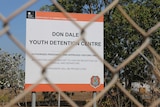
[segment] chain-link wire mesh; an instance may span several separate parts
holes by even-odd
[[[66,11],[56,0],[52,0],[52,1],[55,5],[65,16],[67,18],[77,27],[78,27],[81,33],[81,35],[78,41],[82,40],[86,41],[85,37],[86,35],[84,30],[88,27],[95,21],[100,17],[109,11],[114,8],[118,9],[121,14],[128,22],[133,28],[139,32],[144,39],[144,42],[127,58],[121,63],[115,67],[111,65],[108,61],[101,58],[98,53],[96,53],[92,47],[88,46],[88,49],[92,51],[96,56],[105,66],[113,75],[111,80],[110,80],[102,91],[98,93],[96,97],[87,102],[84,106],[84,107],[88,107],[92,106],[95,102],[101,99],[107,92],[115,87],[117,88],[117,91],[121,91],[123,96],[127,97],[134,105],[140,107],[144,107],[145,105],[140,102],[132,93],[123,86],[118,75],[121,69],[128,65],[133,59],[140,55],[143,58],[154,68],[154,72],[153,72],[157,79],[160,80],[160,74],[159,70],[156,65],[160,60],[160,56],[159,55],[156,51],[151,45],[151,40],[150,36],[159,28],[160,28],[160,22],[158,23],[147,31],[146,31],[137,24],[136,23],[126,12],[119,3],[119,0],[115,0],[111,3],[102,11],[98,14],[92,19],[83,27],[80,26],[76,21],[72,20],[72,18]],[[25,90],[12,99],[8,102],[4,104],[5,106],[6,107],[11,107],[15,104],[24,99],[24,97],[28,95],[42,80],[46,80],[51,86],[53,89],[60,93],[64,100],[68,102],[71,106],[76,107],[80,106],[73,100],[67,94],[63,92],[46,77],[46,70],[49,65],[54,64],[57,59],[61,57],[65,53],[71,49],[76,46],[73,45],[65,49],[62,54],[51,60],[48,64],[44,65],[43,65],[33,56],[31,54],[15,37],[10,31],[10,27],[8,23],[15,18],[19,14],[29,7],[33,5],[34,5],[35,2],[39,2],[36,0],[31,0],[16,10],[7,17],[4,17],[3,14],[0,14],[0,20],[3,24],[3,28],[1,29],[0,30],[0,36],[3,36],[5,33],[17,46],[37,63],[42,69],[42,75],[36,83]],[[154,62],[149,60],[142,52],[142,51],[146,49],[148,49],[153,56],[154,56],[155,60]],[[157,97],[156,99],[151,101],[149,106],[151,107],[155,107],[159,105],[160,103],[160,99]],[[116,105],[120,107],[123,105]]]

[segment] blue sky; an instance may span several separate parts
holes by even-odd
[[[51,1],[49,0],[37,0],[39,1],[35,3],[24,11],[14,18],[9,22],[10,31],[19,42],[20,42],[25,46],[26,29],[26,11],[29,10],[38,11],[42,6],[51,4]],[[0,14],[1,14],[5,17],[7,17],[13,12],[23,5],[29,1],[30,0],[1,0],[0,3]],[[0,48],[5,51],[11,53],[19,53],[24,54],[9,38],[5,35],[1,36],[0,37]],[[2,29],[3,24],[1,20],[0,22],[0,30],[2,30]]]

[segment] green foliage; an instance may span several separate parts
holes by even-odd
[[[100,12],[102,8],[104,5],[104,4],[103,0],[57,0],[57,1],[67,12],[82,13],[96,13]],[[41,11],[49,11],[60,12],[60,10],[53,4],[51,5],[46,5],[41,7],[40,10]]]
[[[121,63],[128,57],[142,44],[145,39],[138,31],[133,28],[121,14],[117,9],[113,9],[109,12],[109,16],[106,15],[105,28],[105,55],[105,59],[110,62],[113,66],[115,66]],[[140,27],[146,31],[147,31],[157,23],[160,19],[159,15],[160,13],[160,7],[158,7],[154,10],[153,8],[155,8],[159,2],[144,0],[145,1],[141,2],[137,0],[137,1],[132,2],[128,3],[121,2],[123,6],[123,8],[127,13]],[[145,76],[145,80],[150,80],[150,76],[144,73],[144,67],[148,65],[149,66],[147,62],[140,56],[138,56],[132,61],[124,68],[122,69],[123,73],[120,73],[122,79],[127,79],[130,81],[135,81],[135,80],[132,79],[136,76],[144,78]],[[151,44],[159,53],[160,45],[159,47],[160,41],[160,29],[157,29],[159,30],[152,35],[154,36],[151,36],[152,40],[152,44]],[[144,53],[146,56],[151,57],[147,51],[146,49]],[[142,81],[141,80],[141,79],[137,79],[136,81]],[[114,56],[118,55],[116,58]],[[149,72],[146,73],[150,74]],[[151,4],[146,4],[149,3]]]
[[[109,15],[105,17],[105,46],[105,59],[115,67],[121,63],[127,58],[142,44],[145,39],[138,31],[133,28],[121,14],[117,9],[112,9],[109,13]],[[143,29],[147,32],[147,31],[160,21],[160,8],[156,3],[152,1],[146,0],[144,3],[140,2],[130,3],[123,5],[123,8],[132,19]],[[141,82],[152,83],[153,78],[152,77],[153,73],[152,75],[151,69],[152,69],[146,60],[145,60],[139,55],[123,68],[119,73],[120,81],[126,82],[125,83],[125,88],[129,90],[131,89],[131,83],[134,82]],[[150,36],[152,39],[151,45],[155,48],[158,53],[160,53],[160,27],[157,31]],[[150,59],[153,57],[150,52],[146,49],[145,49],[142,53]],[[141,103],[145,103],[145,101],[141,98],[139,94],[135,93],[134,92],[135,95]]]

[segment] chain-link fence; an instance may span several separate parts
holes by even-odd
[[[158,23],[147,31],[143,29],[138,25],[136,23],[126,12],[119,3],[119,0],[115,0],[108,5],[105,9],[98,14],[92,19],[83,27],[76,23],[76,21],[72,20],[72,18],[60,4],[55,1],[57,0],[52,0],[52,1],[55,5],[65,16],[67,18],[77,27],[78,27],[81,33],[81,37],[78,39],[86,41],[84,37],[86,36],[85,33],[85,29],[88,27],[95,21],[100,17],[111,10],[115,8],[119,10],[119,12],[128,22],[135,30],[139,32],[144,39],[144,42],[128,57],[121,63],[115,67],[111,65],[108,61],[101,58],[98,53],[96,53],[92,47],[88,46],[88,47],[105,66],[112,74],[113,75],[111,80],[110,80],[102,91],[98,93],[96,97],[92,99],[82,106],[87,107],[89,107],[93,105],[95,101],[100,101],[103,96],[110,90],[116,88],[117,90],[122,92],[121,95],[124,96],[130,100],[132,105],[140,107],[144,107],[145,105],[139,101],[137,97],[124,87],[120,81],[119,74],[120,70],[126,66],[135,58],[140,55],[143,58],[154,68],[153,72],[157,79],[160,80],[160,74],[159,70],[155,64],[156,62],[157,64],[159,60],[160,62],[160,57],[158,53],[156,51],[151,45],[151,41],[150,37],[153,33],[154,32],[160,28],[160,23]],[[25,96],[29,95],[34,88],[43,80],[46,80],[51,86],[53,88],[58,92],[60,93],[60,94],[66,102],[68,102],[71,106],[76,107],[80,106],[67,94],[63,92],[46,77],[45,73],[47,68],[51,63],[54,64],[57,59],[53,59],[52,62],[51,62],[43,67],[42,68],[42,75],[36,83],[25,90],[12,99],[8,102],[3,105],[6,107],[11,107],[18,102],[23,100]],[[34,5],[35,2],[39,2],[36,0],[31,0],[15,11],[7,17],[4,17],[1,13],[0,16],[0,20],[3,24],[3,28],[1,29],[0,30],[0,36],[2,36],[5,34],[24,52],[30,57],[35,60],[35,62],[41,65],[41,63],[32,56],[30,52],[26,50],[26,48],[19,42],[17,40],[14,36],[10,31],[9,26],[10,21],[14,19],[19,14],[29,7],[33,5]],[[149,99],[150,101],[149,105],[150,107],[154,107],[160,105],[160,100],[158,97],[153,99],[153,97]],[[142,52],[142,51],[146,49],[150,51],[149,52],[156,58],[155,62],[149,60]],[[109,100],[109,96],[107,96],[106,101],[107,102],[108,101],[109,103],[114,102],[115,99]],[[72,46],[67,48],[64,52],[68,51],[69,50],[74,47],[74,45]],[[144,90],[140,88],[139,90],[142,94]],[[124,105],[111,105],[120,107]],[[147,97],[144,95],[142,95],[142,97]],[[57,58],[61,57],[62,56],[57,56]],[[128,100],[126,102],[125,98],[126,104]],[[118,99],[121,100],[123,99]]]

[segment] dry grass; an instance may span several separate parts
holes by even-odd
[[[0,90],[0,107],[3,107],[5,104],[10,103],[8,102],[21,92],[24,92],[22,91],[16,90],[16,92],[10,89],[3,89],[5,90]],[[92,99],[92,92],[72,92],[75,93],[71,96],[70,97],[71,99],[77,103],[77,104],[81,106],[82,105],[83,105],[88,102]],[[24,97],[24,98],[19,101],[19,103],[13,106],[14,107],[18,107],[18,104],[20,105],[26,107],[27,107],[31,106],[32,96],[32,94],[30,93],[28,94]],[[44,101],[44,95],[43,97],[42,92],[37,92],[36,95],[37,106],[35,107],[46,107],[46,105],[50,105],[50,102],[46,101]],[[70,105],[61,97],[61,105],[66,107]],[[57,106],[58,101],[56,101],[54,105],[52,103],[52,107],[57,107]],[[57,96],[55,100],[59,99],[57,98]],[[56,106],[54,106],[55,104]]]

